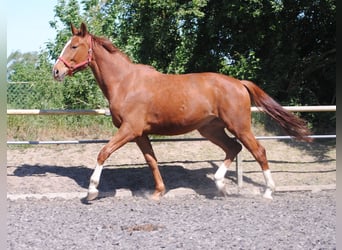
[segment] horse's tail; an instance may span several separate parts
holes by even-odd
[[[285,109],[256,85],[249,81],[241,80],[242,84],[247,88],[250,94],[251,98],[255,105],[261,108],[263,112],[267,113],[270,116],[276,121],[278,122],[280,126],[284,129],[287,134],[294,137],[299,140],[304,141],[311,142],[312,138],[308,137],[311,133],[307,126],[305,121]]]

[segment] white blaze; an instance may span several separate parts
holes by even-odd
[[[71,38],[65,45],[61,53],[60,54],[60,55],[57,59],[56,64],[59,60],[59,58],[60,56],[61,58],[64,53],[66,49],[70,44],[71,42]]]

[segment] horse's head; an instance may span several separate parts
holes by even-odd
[[[86,25],[82,22],[80,29],[75,28],[71,23],[71,30],[73,35],[69,41],[66,44],[55,64],[53,67],[53,76],[57,81],[62,81],[66,75],[72,75],[76,72],[85,68],[86,68],[92,59],[92,36],[88,33]]]

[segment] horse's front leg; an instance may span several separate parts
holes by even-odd
[[[97,197],[99,192],[97,188],[100,182],[100,179],[103,168],[103,165],[106,159],[114,152],[128,142],[134,139],[134,134],[130,128],[131,127],[124,124],[123,124],[118,131],[111,139],[101,150],[98,155],[97,160],[97,164],[92,175],[90,179],[90,182],[88,190],[87,200],[93,200]]]
[[[155,183],[155,190],[152,196],[152,199],[157,200],[165,193],[165,186],[161,175],[158,166],[157,160],[154,153],[152,146],[149,139],[147,135],[143,135],[143,136],[136,138],[136,142],[138,146],[142,152],[147,163],[152,171],[153,176]]]

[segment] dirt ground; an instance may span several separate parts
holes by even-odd
[[[26,147],[8,146],[7,155],[7,191],[9,195],[23,194],[67,193],[72,192],[86,192],[89,183],[89,179],[96,162],[97,155],[103,144],[88,144],[84,145],[37,145]],[[312,143],[306,143],[290,141],[262,140],[262,144],[266,149],[271,170],[277,187],[310,186],[324,185],[336,187],[336,152],[335,141],[329,142],[320,140]],[[223,151],[207,141],[153,142],[153,146],[159,162],[161,172],[168,191],[187,189],[199,194],[207,195],[215,193],[216,188],[212,178],[217,168],[221,164],[224,157]],[[154,185],[152,175],[144,160],[137,146],[133,143],[129,143],[113,154],[106,162],[99,188],[101,192],[116,192],[120,190],[126,190],[134,195],[144,191],[152,192]],[[257,193],[263,189],[264,180],[258,164],[247,150],[243,149],[239,156],[239,165],[243,170],[243,187],[238,189],[236,181],[235,161],[226,175],[227,190],[247,190]]]

